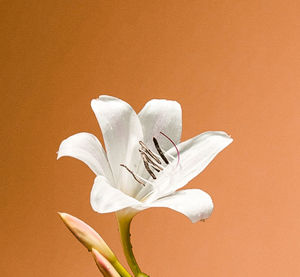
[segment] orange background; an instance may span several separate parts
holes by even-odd
[[[1,1],[1,156],[1,247],[0,276],[100,276],[90,255],[72,236],[57,216],[56,211],[63,211],[83,219],[96,229],[124,262],[114,214],[97,214],[90,208],[89,197],[94,175],[86,166],[74,159],[66,158],[56,161],[56,152],[63,139],[77,132],[86,131],[102,137],[90,105],[90,100],[103,93],[116,96],[128,102],[138,111],[151,98],[175,99],[181,103],[183,110],[183,140],[207,130],[225,130],[233,136],[234,142],[199,176],[190,183],[187,187],[200,188],[211,194],[215,207],[212,217],[204,223],[193,224],[184,216],[167,209],[149,209],[135,217],[132,228],[134,250],[143,271],[154,277],[179,276],[208,276],[212,277],[269,276],[300,276],[299,252],[300,248],[299,183],[296,167],[299,163],[299,125],[300,55],[300,1],[52,1],[16,1]]]

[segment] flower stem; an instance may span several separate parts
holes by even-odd
[[[130,226],[132,219],[132,217],[128,217],[120,215],[117,215],[122,244],[124,253],[129,266],[134,274],[135,277],[149,277],[148,275],[142,272],[138,265],[133,253],[132,249],[132,245],[130,239],[131,234],[130,233]]]
[[[117,259],[116,261],[112,263],[112,265],[120,275],[122,277],[131,277],[131,276],[126,270],[120,263]]]

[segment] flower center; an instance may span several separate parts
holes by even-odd
[[[154,180],[157,179],[157,178],[153,171],[154,170],[159,173],[159,172],[163,171],[168,164],[169,164],[169,160],[167,158],[165,154],[162,150],[156,138],[154,136],[153,138],[153,142],[156,149],[159,155],[156,154],[151,151],[144,142],[140,141],[139,142],[139,143],[141,147],[139,150],[142,159],[146,170],[149,174]],[[137,182],[144,186],[145,186],[148,181],[143,178],[142,177],[137,175],[125,165],[124,164],[120,164],[120,166],[124,167],[133,177]],[[164,133],[160,132],[160,133],[168,139],[174,146],[177,152],[178,161],[177,162],[177,166],[179,163],[179,152],[177,148],[175,143],[166,135]],[[166,165],[166,166],[161,165],[163,160]],[[174,159],[174,156],[170,158]]]

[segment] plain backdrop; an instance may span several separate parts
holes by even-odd
[[[183,140],[208,130],[224,130],[233,136],[234,142],[214,160],[203,173],[188,184],[187,188],[201,188],[212,196],[215,208],[211,218],[205,222],[193,224],[184,216],[168,209],[148,209],[134,218],[132,228],[134,250],[142,270],[152,277],[180,276],[241,277],[300,277],[299,252],[300,248],[299,185],[298,170],[299,163],[300,1],[91,1],[64,0],[28,1],[0,1],[1,63],[1,113],[0,122],[1,130],[0,243],[1,249],[0,276],[61,277],[100,276],[91,256],[72,236],[62,223],[56,212],[66,212],[85,220],[99,232],[125,264],[114,214],[98,214],[92,211],[88,200],[95,175],[82,163],[72,158],[55,159],[60,142],[67,137],[81,131],[91,132],[102,139],[95,117],[90,107],[90,100],[102,94],[114,95],[130,103],[138,112],[149,99],[158,98],[178,100],[183,108]]]

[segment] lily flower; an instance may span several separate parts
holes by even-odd
[[[204,170],[217,154],[232,142],[232,138],[224,132],[218,131],[208,131],[183,142],[180,142],[182,127],[182,113],[180,104],[175,101],[151,99],[138,114],[132,108],[129,104],[115,97],[103,95],[96,99],[92,100],[91,105],[101,129],[105,146],[106,152],[95,135],[87,133],[78,133],[66,139],[61,143],[58,153],[58,157],[69,156],[79,159],[89,166],[96,176],[92,190],[90,200],[92,208],[97,212],[102,213],[116,212],[120,222],[124,222],[124,217],[128,223],[134,215],[142,210],[153,207],[167,207],[185,215],[193,222],[206,219],[211,215],[213,208],[213,203],[210,196],[205,192],[199,189],[178,190]]]
[[[101,96],[97,99],[91,101],[91,105],[102,131],[106,152],[99,141],[94,135],[87,133],[78,133],[68,138],[61,143],[57,157],[70,156],[85,162],[96,175],[95,181],[91,193],[91,206],[96,212],[103,213],[116,212],[127,208],[129,213],[134,213],[150,207],[165,207],[170,208],[187,216],[193,222],[208,218],[212,212],[213,204],[209,195],[203,191],[198,189],[178,190],[205,169],[216,155],[233,141],[226,133],[220,131],[203,133],[180,144],[182,126],[181,107],[177,102],[164,100],[152,100],[147,103],[140,113],[136,114],[129,104],[117,98],[109,96]],[[153,138],[159,142],[159,146],[168,162],[163,161],[153,142]],[[145,159],[153,162],[144,163]],[[168,136],[169,140],[161,134]]]

